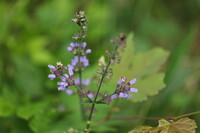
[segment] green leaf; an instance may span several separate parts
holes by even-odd
[[[127,77],[129,81],[130,80],[134,78],[138,79],[137,80],[136,84],[133,86],[139,90],[138,93],[134,94],[132,98],[128,99],[135,102],[145,101],[148,97],[148,96],[152,96],[158,93],[161,89],[165,87],[165,83],[163,81],[165,74],[161,72],[159,72],[162,66],[166,61],[169,55],[169,52],[161,48],[155,48],[148,51],[147,52],[137,53],[135,51],[133,43],[133,34],[130,34],[127,39],[127,46],[125,50],[125,51],[120,53],[122,59],[120,64],[113,67],[114,74],[113,81],[117,84],[117,80],[122,76],[123,76]]]
[[[48,39],[44,37],[40,37],[40,36],[38,37],[34,37],[33,39],[29,40],[28,45],[28,51],[32,59],[35,63],[41,64],[45,64],[45,65],[49,63],[52,59],[53,61],[53,58],[51,54],[47,51],[45,47],[47,47],[48,41]]]
[[[18,117],[22,118],[26,120],[27,120],[39,112],[42,111],[43,107],[44,109],[44,104],[42,103],[34,103],[26,105],[20,107],[17,109],[17,113],[16,113]]]
[[[155,133],[159,133],[157,132],[164,133],[195,133],[195,129],[197,128],[196,122],[194,120],[187,118],[183,118],[175,122],[173,121],[168,121],[164,119],[159,120],[159,124],[158,127],[157,127],[143,126],[136,128],[128,132],[131,133],[146,132]]]
[[[0,97],[0,117],[6,117],[10,116],[14,113],[15,109],[15,106],[11,103],[6,100],[2,97]]]

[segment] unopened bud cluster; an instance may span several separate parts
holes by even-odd
[[[79,11],[75,14],[75,18],[72,19],[73,22],[79,24],[77,25],[81,27],[81,29],[76,32],[72,38],[75,40],[82,39],[86,37],[87,36],[87,32],[86,32],[88,28],[87,29],[86,23],[87,25],[88,21],[87,19],[84,11]]]
[[[108,51],[106,51],[107,56],[111,59],[111,64],[115,64],[115,63],[119,64],[121,60],[121,58],[118,51],[117,50],[114,54],[112,51],[112,53]]]
[[[117,46],[118,46],[121,51],[124,51],[124,48],[126,48],[126,35],[122,34],[120,34],[115,40],[111,40],[111,44],[112,43]]]

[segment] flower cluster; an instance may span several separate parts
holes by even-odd
[[[68,47],[67,50],[71,52],[75,55],[73,59],[71,61],[71,65],[70,65],[74,71],[78,71],[82,70],[89,65],[89,62],[86,56],[87,54],[91,53],[91,49],[86,49],[86,45],[87,45],[84,41],[82,44],[74,43],[70,43],[70,46],[72,47]]]
[[[133,96],[129,94],[129,92],[133,92],[134,93],[138,92],[138,90],[134,88],[129,87],[134,84],[135,84],[136,80],[137,79],[132,79],[130,82],[126,83],[127,79],[128,78],[122,77],[121,77],[118,82],[117,84],[115,93],[111,96],[111,99],[115,99],[119,97],[119,98],[123,98],[125,99]]]
[[[86,80],[82,80],[82,85],[85,86],[89,86],[90,82],[90,79],[84,79]],[[78,79],[75,79],[74,81],[76,85],[80,85],[80,79],[76,78]]]
[[[84,93],[80,93],[79,96],[82,97],[86,97],[86,96],[90,98],[93,98],[94,97],[94,93],[90,90],[86,90],[85,87],[90,85],[90,79],[86,79],[84,80],[83,78],[81,84],[82,82],[82,92]],[[74,81],[76,85],[80,85],[80,79],[76,78],[78,79],[75,79]]]
[[[53,73],[48,75],[48,76],[50,79],[51,80],[56,79],[54,78],[58,78],[62,81],[57,82],[58,88],[58,90],[64,91],[68,94],[70,95],[74,93],[72,90],[71,90],[67,88],[73,85],[74,85],[74,76],[73,69],[69,64],[68,67],[68,74],[66,73],[67,67],[63,66],[64,65],[60,62],[59,63],[58,61],[56,66],[50,65],[47,66],[50,68],[50,72],[51,72]]]
[[[91,49],[85,49],[87,44],[86,44],[84,41],[81,45],[77,43],[70,43],[70,46],[72,47],[68,47],[67,50],[71,52],[75,55],[85,56],[86,55],[90,53],[91,53]]]

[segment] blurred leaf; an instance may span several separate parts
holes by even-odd
[[[51,54],[47,51],[45,47],[48,43],[48,42],[47,38],[43,37],[37,37],[33,38],[33,39],[29,41],[28,48],[29,53],[33,61],[39,64],[48,64],[53,58]]]
[[[39,113],[36,115],[34,117],[30,122],[29,125],[32,130],[37,133],[41,133],[45,131],[45,129],[46,131],[48,127],[51,122],[51,117],[47,117],[47,115],[43,112],[44,113]]]
[[[0,117],[6,117],[10,116],[14,113],[15,109],[15,106],[11,103],[6,100],[2,97],[0,97]]]
[[[16,83],[21,90],[22,90],[24,94],[27,94],[32,96],[37,95],[41,95],[43,82],[42,81],[42,73],[38,66],[34,65],[33,63],[29,61],[25,58],[19,58],[15,57],[14,59],[16,67],[16,71],[17,75],[15,75],[15,79]]]
[[[153,128],[154,127],[148,126],[140,126],[136,128],[135,128],[127,133],[144,133],[142,132],[147,133],[145,132],[149,133],[147,132]]]
[[[122,60],[120,64],[113,67],[114,75],[113,80],[114,78],[116,84],[117,80],[122,76],[124,76],[128,78],[128,80],[135,78],[137,79],[137,83],[133,86],[136,87],[139,91],[140,92],[134,94],[132,98],[129,98],[131,101],[138,102],[146,100],[148,96],[152,96],[158,93],[158,91],[165,87],[165,85],[163,81],[164,77],[164,73],[159,72],[160,69],[167,59],[169,53],[161,48],[155,48],[146,52],[139,53],[135,54],[134,50],[133,41],[133,34],[130,34],[127,39],[127,47],[123,53],[120,53]]]
[[[27,120],[34,115],[39,112],[43,110],[44,106],[45,106],[44,103],[33,103],[23,106],[19,107],[17,110],[17,116],[26,120]]]
[[[187,118],[183,118],[175,122],[173,121],[167,121],[164,119],[159,120],[159,124],[158,127],[142,126],[134,129],[128,132],[131,133],[146,132],[155,133],[159,133],[157,132],[164,133],[195,133],[195,129],[197,128],[196,122],[194,120]]]

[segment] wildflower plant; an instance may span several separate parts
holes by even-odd
[[[119,52],[119,50],[122,51],[126,48],[126,35],[121,34],[116,38],[110,41],[115,47],[113,51],[105,51],[109,58],[107,62],[105,60],[99,61],[99,68],[96,72],[101,75],[100,76],[97,90],[94,92],[85,88],[90,84],[90,79],[83,79],[82,74],[83,70],[89,65],[89,61],[86,55],[91,53],[91,49],[87,49],[87,43],[82,41],[87,35],[87,25],[88,21],[84,11],[78,11],[72,21],[78,25],[79,29],[72,38],[73,38],[75,42],[71,42],[66,49],[73,54],[74,54],[74,58],[71,60],[71,64],[64,65],[60,62],[56,62],[56,66],[48,65],[50,69],[51,74],[48,75],[49,79],[52,80],[58,78],[60,82],[57,82],[58,88],[56,88],[60,91],[64,91],[68,95],[77,94],[79,98],[80,102],[80,106],[83,118],[86,122],[85,132],[90,132],[90,128],[91,122],[95,107],[96,103],[101,103],[110,104],[111,101],[120,98],[126,99],[132,97],[132,95],[139,91],[135,88],[130,87],[137,82],[135,78],[128,82],[126,78],[122,75],[119,80],[116,84],[116,88],[112,88],[114,93],[108,94],[105,92],[104,94],[100,94],[100,90],[102,85],[105,78],[110,79],[112,78],[113,72],[111,65],[116,65],[120,63],[121,59]],[[91,107],[89,112],[89,116],[87,116],[85,110],[83,102],[83,98],[86,98],[89,103],[91,103]],[[78,89],[77,90],[73,90],[69,87],[74,86]],[[74,78],[74,74],[78,73],[78,78]]]
[[[115,101],[113,105],[117,103],[117,99],[129,99],[136,102],[145,100],[149,96],[153,95],[157,93],[159,89],[163,88],[165,84],[163,83],[164,75],[163,73],[159,73],[159,68],[162,63],[167,59],[169,53],[158,48],[146,53],[137,55],[136,57],[130,57],[139,62],[132,66],[132,62],[128,59],[128,63],[124,63],[125,58],[129,58],[132,53],[128,53],[125,57],[123,54],[127,46],[126,43],[127,36],[123,34],[121,34],[111,41],[114,47],[114,50],[105,52],[109,60],[105,60],[104,56],[101,57],[98,62],[99,67],[96,71],[99,77],[98,78],[97,89],[93,89],[91,90],[87,88],[92,80],[88,79],[90,78],[83,79],[83,72],[85,68],[89,66],[89,61],[86,56],[92,52],[92,50],[87,48],[87,43],[82,40],[87,36],[87,27],[88,21],[84,11],[78,11],[72,21],[78,25],[79,29],[73,36],[74,42],[69,43],[71,44],[65,49],[73,54],[75,58],[71,59],[71,63],[67,65],[63,65],[61,62],[57,62],[55,66],[53,65],[48,65],[51,73],[47,76],[51,81],[58,77],[59,81],[57,83],[58,87],[56,88],[60,91],[64,91],[68,95],[77,95],[79,99],[82,118],[86,125],[84,131],[85,133],[89,133],[91,131],[90,126],[91,128],[92,118],[94,117],[95,109],[96,104],[105,104],[109,105],[114,99]],[[162,131],[165,132],[169,131],[172,132],[185,131],[190,132],[188,131],[194,132],[197,127],[195,122],[191,119],[187,118],[182,118],[184,117],[200,113],[200,111],[199,111],[175,117],[135,117],[130,119],[158,119],[159,124],[158,127],[150,127],[142,126],[131,130],[130,133],[141,132],[158,132]],[[112,92],[111,93],[106,92],[100,93],[101,88],[103,83],[107,83],[104,81],[110,81],[113,77],[113,71],[117,71],[115,70],[119,71],[114,75],[120,76],[118,78],[118,82],[115,83],[115,87],[111,88]],[[140,79],[148,83],[148,89],[153,89],[150,91],[146,91],[142,88],[138,94],[137,84],[135,88],[136,78],[132,78],[133,73],[139,77],[139,82],[140,84]],[[112,106],[108,113],[106,117],[103,121],[112,120],[111,115],[113,110],[112,109],[114,106]],[[125,76],[126,73],[117,69],[116,65],[124,69],[128,69],[132,72]],[[141,60],[146,60],[146,57],[150,55],[154,55],[150,57],[152,61],[146,61],[145,64],[147,65],[141,65]],[[71,133],[80,133],[79,131],[71,128],[66,132]],[[146,69],[145,66],[151,67],[151,70],[147,71],[140,71]],[[89,109],[85,107],[84,103],[89,103],[90,107]],[[156,82],[156,87],[152,86],[152,82]],[[139,86],[145,89],[145,83]],[[131,118],[119,118],[119,120],[129,119]],[[129,64],[129,66],[124,66],[124,64]],[[154,67],[155,62],[158,64]],[[72,89],[73,85],[76,89]],[[129,52],[131,51],[128,45]],[[151,54],[153,53],[160,53],[158,54]],[[157,61],[163,59],[158,63]],[[157,74],[153,74],[154,71]],[[117,118],[113,119],[117,121]],[[177,121],[175,120],[180,119]]]

